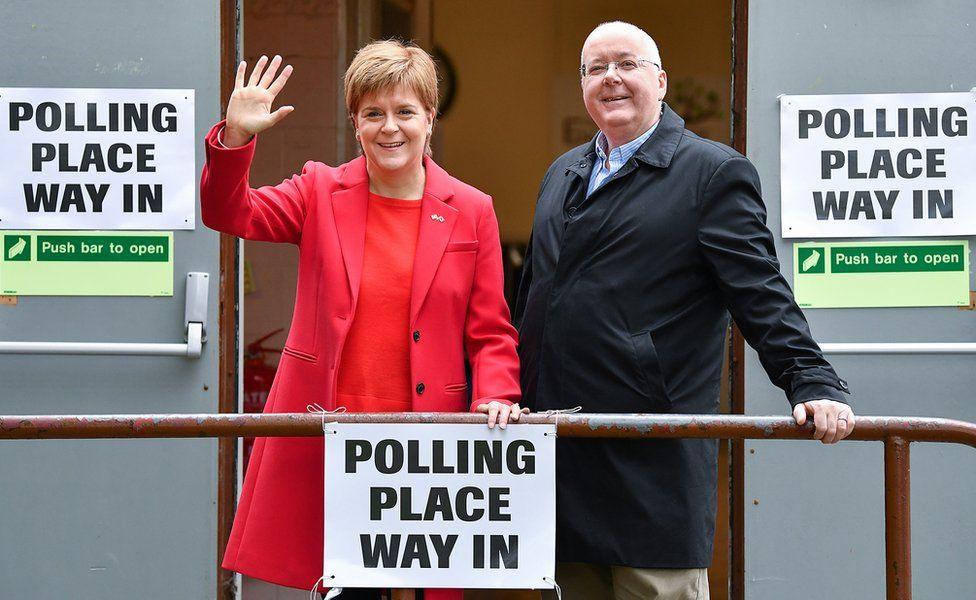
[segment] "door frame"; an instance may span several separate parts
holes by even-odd
[[[745,513],[744,472],[745,440],[732,440],[730,444],[730,483],[729,498],[730,526],[729,595],[730,600],[745,600],[745,562],[744,543]],[[748,0],[733,0],[732,52],[733,56],[732,89],[732,147],[740,153],[746,156],[748,32]],[[732,324],[729,349],[730,380],[730,414],[745,414],[745,344],[743,335],[737,326]]]
[[[240,379],[240,304],[241,252],[240,241],[232,235],[220,234],[219,349],[218,412],[235,413],[239,411]],[[237,438],[219,438],[218,453],[216,564],[216,599],[235,600],[238,596],[235,574],[220,567],[233,522],[237,492],[239,443]],[[730,443],[729,525],[730,529],[729,596],[730,600],[745,600],[744,516],[744,441],[736,440]],[[732,146],[739,153],[746,155],[748,17],[748,0],[732,0]],[[242,0],[220,0],[220,91],[221,117],[226,113],[226,103],[234,86],[234,68],[242,56]],[[730,413],[745,414],[745,341],[739,329],[733,323],[729,343]],[[340,61],[356,47],[366,32],[347,29],[349,12],[362,12],[371,8],[369,2],[340,0]],[[431,0],[420,0],[424,21],[429,25]],[[348,155],[345,131],[341,131],[339,153]]]
[[[239,308],[241,279],[241,247],[239,238],[223,233],[219,237],[219,260],[220,266],[218,322],[219,342],[219,356],[217,389],[219,413],[237,413],[240,402],[240,312]],[[218,441],[217,470],[216,584],[215,597],[219,600],[236,600],[238,594],[236,574],[221,567],[234,518],[238,476],[238,438],[220,437]],[[220,113],[222,118],[226,115],[227,102],[234,86],[234,68],[241,59],[241,23],[242,15],[241,0],[220,0]]]

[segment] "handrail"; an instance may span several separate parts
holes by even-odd
[[[0,416],[0,439],[187,438],[210,437],[255,437],[270,436],[311,437],[322,435],[322,415],[314,413],[243,414],[205,414],[58,415]],[[520,422],[534,424],[555,424],[559,435],[570,437],[757,439],[812,439],[813,423],[798,427],[791,417],[724,415],[628,414],[524,414]],[[976,448],[976,424],[963,421],[938,418],[867,416],[857,416],[855,431],[846,439],[860,441],[883,441],[896,437],[912,442],[942,442],[964,444]],[[446,424],[485,423],[484,414],[415,412],[411,413],[339,413],[325,415],[329,422],[362,423],[441,423]]]
[[[312,437],[322,435],[323,416],[329,422],[360,423],[399,423],[484,424],[487,415],[460,413],[352,413],[332,414],[286,413],[279,414],[65,415],[0,416],[0,439],[198,438],[203,437]],[[910,442],[936,442],[964,444],[976,448],[976,423],[937,418],[858,416],[855,429],[847,440],[884,442],[886,574],[887,600],[911,600],[910,469]],[[558,435],[569,437],[608,438],[692,438],[792,440],[811,439],[814,429],[812,422],[800,427],[790,417],[766,417],[731,415],[591,414],[541,414],[524,415],[521,422],[533,424],[555,424]]]

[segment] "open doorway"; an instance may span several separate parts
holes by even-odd
[[[684,117],[688,128],[703,136],[726,143],[731,143],[732,39],[733,1],[693,0],[679,4],[642,0],[608,0],[599,4],[583,0],[375,0],[291,1],[249,0],[243,3],[243,55],[250,65],[262,54],[280,53],[296,69],[278,102],[297,107],[285,121],[262,135],[251,171],[251,185],[275,184],[299,170],[309,158],[334,165],[353,158],[357,152],[342,102],[341,75],[356,49],[369,40],[395,36],[412,39],[436,55],[441,69],[442,101],[433,141],[434,159],[452,175],[492,195],[505,251],[507,294],[513,295],[521,263],[521,251],[528,239],[539,182],[553,158],[592,138],[596,131],[581,101],[578,70],[580,46],[587,33],[604,20],[625,20],[644,28],[657,40],[669,78],[668,104]],[[244,243],[243,348],[271,333],[290,326],[297,274],[297,249],[293,246],[248,242]],[[710,570],[711,598],[728,599],[729,563],[728,453],[724,444],[720,457],[719,502],[714,559]],[[273,351],[254,355],[244,374],[245,404],[258,410],[271,382],[253,368],[272,374],[278,358]],[[244,600],[297,600],[308,595],[244,578],[241,596]],[[538,593],[469,593],[469,600],[496,598],[538,598]],[[267,348],[281,347],[285,332],[261,342]],[[727,411],[729,393],[726,385],[721,393]]]

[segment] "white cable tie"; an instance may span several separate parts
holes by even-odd
[[[343,592],[343,588],[337,588],[335,587],[330,589],[330,591],[324,596],[323,600],[330,600],[339,596]]]
[[[321,583],[324,584],[325,575],[324,575],[315,582],[310,590],[309,595],[309,600],[317,600],[319,584]]]
[[[317,414],[321,413],[328,414],[338,414],[345,413],[347,410],[345,406],[341,406],[337,407],[333,410],[329,410],[325,409],[317,403],[307,404],[306,408],[308,412]]]
[[[326,429],[326,416],[332,414],[338,414],[345,413],[348,409],[344,406],[339,406],[332,410],[325,409],[317,403],[311,403],[306,406],[307,411],[314,414],[320,414],[322,421],[322,429],[325,434],[334,433],[336,432]]]
[[[547,410],[542,413],[545,416],[549,416],[565,414],[572,414],[580,412],[584,409],[582,406],[571,407],[573,408],[561,409],[555,409]]]
[[[555,416],[557,431],[558,427],[559,416],[564,415],[578,413],[583,410],[583,406],[575,406],[575,407],[563,409],[553,409],[547,410],[540,414],[547,416]],[[551,436],[556,437],[558,434],[554,432]],[[548,437],[548,433],[543,434]]]
[[[562,600],[561,597],[561,589],[560,587],[554,578],[547,577],[543,577],[543,581],[552,585],[558,600]]]

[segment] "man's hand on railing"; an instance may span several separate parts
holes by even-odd
[[[821,399],[798,404],[794,407],[793,416],[798,425],[804,425],[808,417],[812,415],[815,428],[814,438],[820,440],[825,444],[833,444],[847,437],[853,432],[855,425],[855,416],[850,406],[841,402],[825,399]]]

